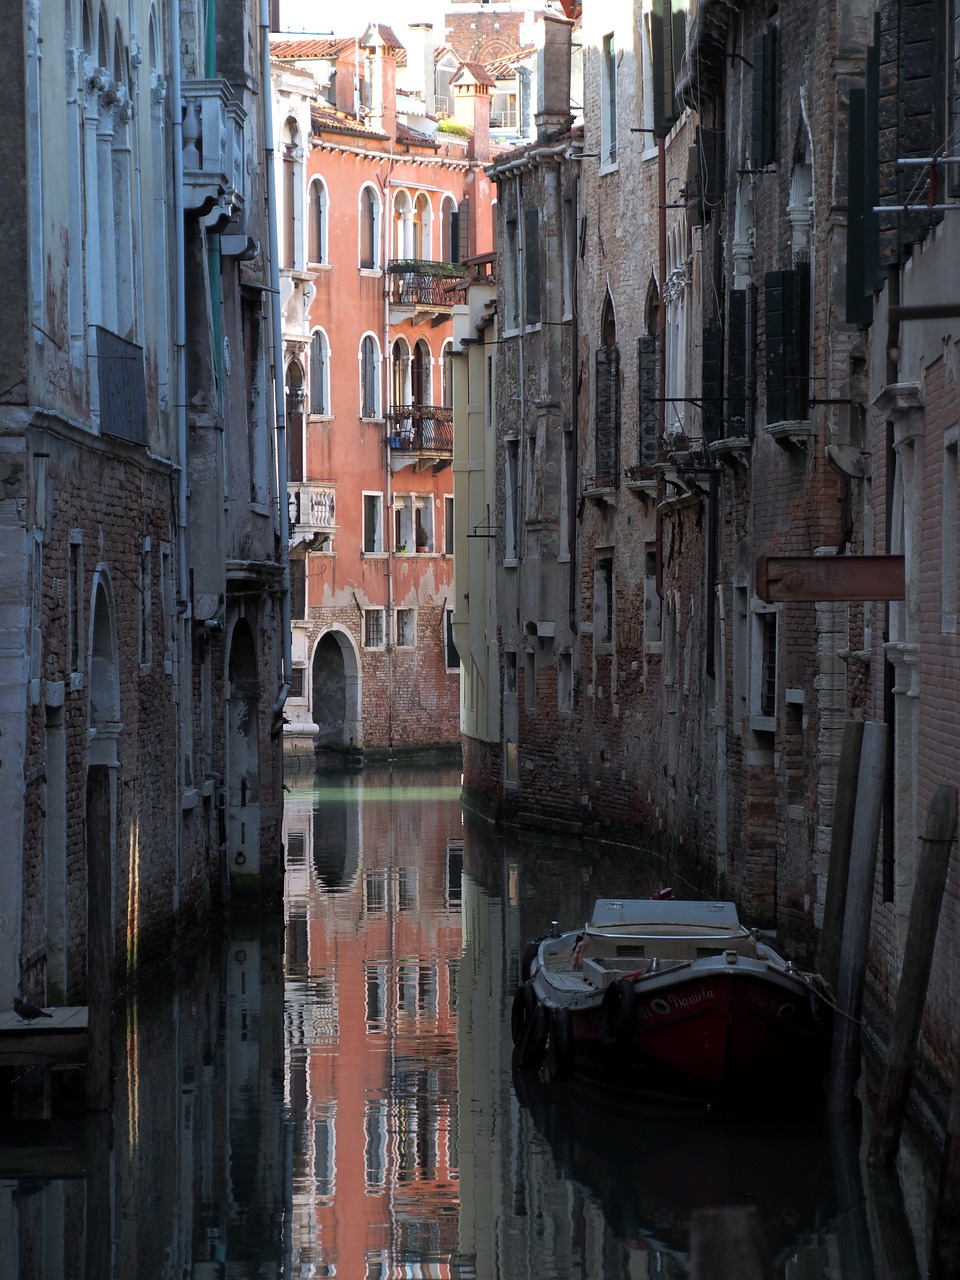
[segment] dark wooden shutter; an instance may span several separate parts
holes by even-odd
[[[768,273],[765,279],[766,305],[767,385],[767,423],[803,420],[809,415],[810,338],[809,327],[809,264],[803,263],[791,271]]]
[[[644,468],[654,469],[658,460],[658,442],[657,437],[658,415],[658,363],[657,359],[658,341],[654,335],[645,335],[638,340],[639,387],[640,395],[639,445],[639,463]]]
[[[470,242],[471,238],[470,201],[468,197],[460,202],[456,216],[457,236],[457,243],[455,247],[455,261],[460,264],[471,257],[472,249]]]
[[[676,16],[673,11],[672,0],[654,0],[651,16],[651,39],[653,55],[653,86],[654,132],[659,137],[666,136],[680,115],[675,96],[677,55],[674,47],[677,29],[676,17],[680,19],[679,26],[682,39],[684,28],[684,15],[681,10]],[[680,56],[684,52],[681,45]]]
[[[525,323],[536,324],[540,322],[541,314],[540,291],[540,209],[535,207],[524,210],[524,271],[525,293]]]
[[[785,383],[786,379],[785,287],[784,279],[791,274],[787,272],[769,272],[765,277],[766,371],[766,421],[768,425],[787,420]]]
[[[715,322],[704,327],[702,353],[702,405],[701,414],[703,438],[708,443],[717,440],[722,434],[723,388],[722,354],[723,340],[721,327]]]
[[[727,368],[726,435],[730,437],[741,437],[747,435],[747,360],[748,338],[747,330],[748,298],[746,290],[730,290],[728,300],[727,353]]]
[[[449,256],[449,261],[454,262],[459,262],[459,221],[460,217],[458,209],[452,209],[449,214],[447,251]]]
[[[776,160],[776,75],[775,40],[773,31],[769,29],[755,37],[753,48],[752,104],[751,164],[754,169],[762,169]]]
[[[619,483],[619,433],[620,412],[619,349],[615,347],[600,347],[596,354],[596,399],[595,412],[597,485],[616,487]]]
[[[375,226],[373,195],[369,188],[365,188],[361,194],[360,267],[369,269],[374,267],[376,259],[374,242]]]
[[[865,260],[866,211],[865,190],[864,124],[865,94],[864,89],[852,88],[850,94],[849,108],[847,196],[846,294],[845,317],[847,323],[864,325],[870,322],[872,310],[866,279]]]

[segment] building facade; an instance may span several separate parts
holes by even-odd
[[[280,866],[280,721],[284,684],[285,545],[278,510],[271,327],[271,262],[263,123],[257,91],[262,43],[255,4],[235,6],[214,24],[212,5],[144,3],[95,5],[78,0],[55,12],[37,4],[9,6],[1,20],[9,72],[5,97],[8,145],[3,146],[3,218],[17,244],[4,275],[3,386],[0,431],[4,459],[2,793],[12,823],[0,889],[0,995],[7,1005],[18,990],[43,1004],[90,1003],[108,1018],[113,974],[131,977],[147,953],[168,954],[174,932],[226,902],[241,878],[258,885]]]
[[[397,93],[397,62],[407,56],[390,29],[376,23],[356,40],[320,43],[274,40],[277,146],[283,152],[281,269],[293,594],[293,688],[287,706],[286,740],[290,750],[341,763],[356,753],[459,748],[459,662],[451,632],[454,535],[450,358],[453,310],[463,297],[463,260],[491,245],[490,184],[482,169],[489,156],[489,79],[480,67],[461,66],[452,78],[453,129],[424,116],[423,98]]]
[[[881,1026],[896,993],[926,814],[937,786],[954,784],[958,715],[954,631],[957,501],[954,271],[948,257],[955,204],[952,9],[922,4],[736,5],[702,2],[694,8],[678,3],[585,7],[575,42],[582,44],[584,125],[551,150],[547,137],[492,164],[498,204],[496,309],[478,292],[458,332],[457,433],[463,432],[471,531],[489,507],[489,560],[466,556],[457,586],[458,638],[483,677],[485,716],[464,710],[465,789],[470,802],[497,817],[640,846],[652,840],[692,859],[692,890],[734,898],[751,922],[773,926],[808,961],[820,950],[846,727],[873,721],[886,735],[882,828],[870,945],[870,986]],[[924,1027],[924,1058],[943,1079],[949,1075],[955,985],[947,958],[956,937],[956,886],[948,879]],[[496,620],[479,618],[494,579]],[[485,412],[494,441],[472,443]],[[551,300],[571,279],[572,302]],[[489,362],[481,392],[474,366]]]

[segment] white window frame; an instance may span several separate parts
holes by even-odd
[[[363,625],[362,648],[369,651],[379,651],[385,649],[386,643],[385,609],[380,606],[364,607],[362,621]],[[379,633],[379,641],[375,636],[371,638],[372,629],[377,629]],[[379,623],[375,620],[379,618]]]
[[[310,265],[329,265],[329,228],[330,206],[328,187],[321,175],[315,175],[310,180],[307,199],[308,217],[307,252]],[[308,255],[314,247],[319,247],[319,257],[313,258]],[[316,233],[316,223],[318,210],[320,216],[319,237]]]
[[[382,419],[382,405],[381,372],[382,357],[377,335],[369,331],[362,335],[358,352],[358,364],[360,391],[359,418],[365,421],[376,421]],[[367,350],[373,350],[373,364],[370,374],[373,405],[368,404],[366,395],[367,375],[365,356]],[[373,414],[364,411],[373,408]]]
[[[383,493],[379,491],[362,491],[362,531],[361,552],[362,556],[384,555],[383,502]],[[368,539],[368,509],[376,510],[377,516],[377,525],[372,537]],[[368,550],[368,541],[372,544]],[[368,504],[368,499],[374,500]]]
[[[780,681],[779,660],[779,621],[780,605],[770,604],[755,597],[751,603],[750,686],[750,728],[756,732],[774,733],[776,729],[776,712]],[[772,615],[776,630],[774,660],[774,688],[772,706],[768,708],[764,703],[764,688],[766,671],[765,654],[766,628],[771,624],[767,621]]]
[[[415,649],[417,642],[417,611],[413,608],[396,608],[395,613],[395,644],[397,648],[408,649]],[[410,630],[405,632],[401,627],[401,615],[409,616]]]
[[[600,153],[600,172],[611,171],[618,167],[617,45],[615,33],[609,32],[602,37],[600,44],[601,70]]]
[[[310,417],[331,417],[330,391],[331,387],[330,371],[331,365],[331,347],[328,338],[322,326],[313,330],[308,356],[309,381],[308,404]],[[316,381],[316,362],[314,356],[314,344],[319,338],[323,356],[321,370],[322,385],[320,391],[322,406],[319,410],[315,408]]]
[[[358,224],[357,262],[360,274],[380,274],[382,269],[381,229],[382,221],[382,206],[379,194],[374,184],[368,182],[362,185],[358,194],[357,212]],[[372,265],[362,263],[364,213],[364,191],[370,191],[372,200]]]

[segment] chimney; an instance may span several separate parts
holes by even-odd
[[[367,55],[369,106],[365,121],[369,126],[393,138],[396,134],[396,54],[394,49],[387,44],[377,25],[373,23],[363,40],[363,48]]]
[[[568,131],[572,127],[573,117],[570,107],[571,77],[571,37],[573,22],[554,12],[547,11],[542,14],[542,35],[537,54],[537,109],[535,115],[538,142],[551,135]]]
[[[480,64],[463,63],[451,81],[454,119],[471,129],[471,141],[468,154],[475,160],[486,161],[490,159],[490,111],[491,107],[490,90],[493,82]]]
[[[335,105],[339,111],[352,115],[357,114],[359,102],[358,85],[359,50],[355,47],[344,51],[337,59],[335,67]]]
[[[436,112],[436,74],[432,23],[424,23],[410,24],[407,46],[407,71],[410,89],[423,94],[426,116],[434,116]]]

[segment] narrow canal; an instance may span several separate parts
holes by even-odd
[[[512,1069],[510,1007],[524,944],[553,921],[584,921],[596,896],[643,896],[672,881],[680,897],[697,892],[650,858],[499,837],[462,819],[458,772],[369,771],[292,786],[286,802],[286,927],[240,927],[144,990],[124,1009],[117,1047],[116,1104],[109,1117],[69,1117],[70,1073],[20,1076],[13,1113],[0,1120],[0,1280],[264,1280],[447,1278],[451,1280],[633,1280],[690,1275],[690,1220],[701,1206],[755,1206],[777,1277],[783,1280],[867,1280],[925,1275],[931,1178],[908,1148],[908,1198],[864,1169],[856,1123],[831,1124],[823,1114],[735,1115],[702,1108],[628,1107],[571,1085],[548,1085]]]

